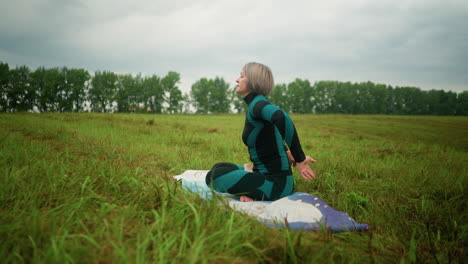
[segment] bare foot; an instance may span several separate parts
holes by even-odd
[[[244,164],[244,170],[251,172],[253,172],[253,165],[251,164]]]
[[[255,201],[251,198],[246,196],[240,196],[240,201],[243,202],[250,202]]]

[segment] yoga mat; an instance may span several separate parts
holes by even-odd
[[[228,205],[235,210],[243,212],[255,218],[260,222],[268,226],[282,228],[286,227],[295,230],[316,230],[327,229],[333,232],[358,231],[368,230],[368,224],[360,224],[355,221],[345,212],[335,210],[320,199],[314,195],[301,192],[296,192],[291,195],[275,201],[266,201],[240,202],[238,197],[230,194],[217,192],[209,188],[204,181],[208,170],[188,170],[183,173],[173,177],[177,180],[181,180],[183,188],[199,195],[204,199],[212,199],[214,194],[220,196],[227,201]]]

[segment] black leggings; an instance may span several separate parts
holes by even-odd
[[[207,174],[205,180],[207,185],[219,192],[225,192],[239,196],[244,195],[256,200],[276,200],[292,194],[294,186],[294,180],[291,171],[282,171],[277,173],[265,174],[261,174],[257,172],[250,172],[245,170],[242,166],[230,163],[216,163],[213,167]]]

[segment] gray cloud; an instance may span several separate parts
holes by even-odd
[[[422,0],[392,1],[355,0],[351,1],[273,1],[226,1],[152,1],[148,0],[128,1],[99,1],[95,0],[53,1],[42,0],[30,1],[21,0],[2,3],[0,10],[0,59],[11,64],[53,67],[57,66],[82,67],[92,71],[101,70],[162,75],[171,70],[181,73],[182,79],[181,87],[187,91],[192,83],[202,77],[221,76],[233,84],[242,65],[249,61],[259,61],[270,65],[274,71],[277,82],[288,82],[297,77],[311,80],[371,81],[395,85],[411,85],[425,89],[468,90],[468,48],[468,31],[463,27],[468,13],[468,4],[463,1]]]

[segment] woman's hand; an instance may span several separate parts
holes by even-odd
[[[309,162],[314,163],[318,162],[317,161],[309,156],[306,156],[305,160],[302,162],[300,162],[296,163],[297,168],[302,177],[306,180],[310,180],[316,178],[315,174],[308,164]]]
[[[253,172],[253,165],[251,164],[244,164],[244,170],[251,172]]]
[[[292,166],[296,166],[296,164],[295,160],[290,151],[291,150],[287,150],[286,152],[290,163]]]

